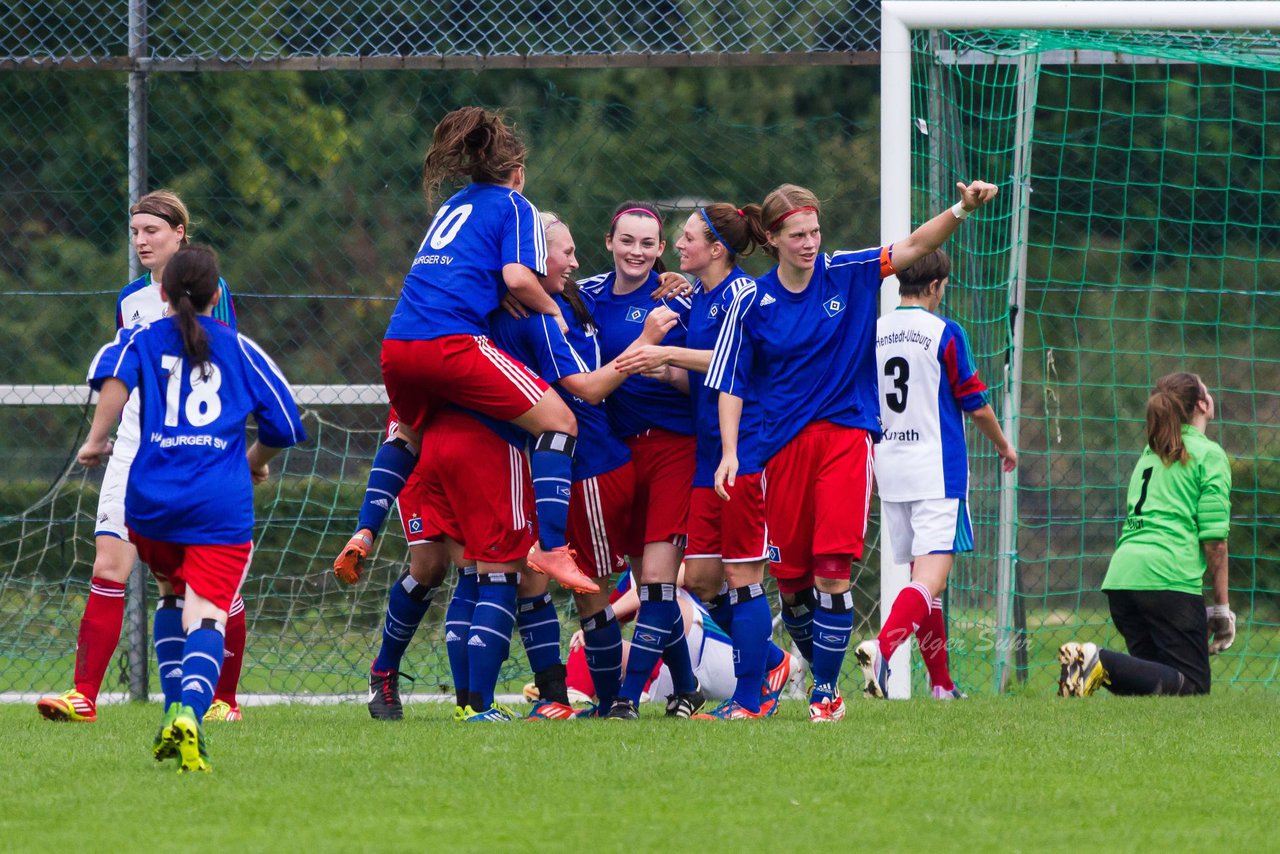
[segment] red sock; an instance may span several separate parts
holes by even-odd
[[[878,636],[882,656],[886,659],[890,658],[899,647],[908,640],[928,615],[931,609],[932,597],[924,586],[916,582],[912,582],[899,593],[894,602],[889,615]]]
[[[232,706],[236,706],[236,693],[243,663],[247,631],[246,619],[243,600],[238,595],[233,602],[228,615],[224,644],[224,662],[214,694],[214,701],[222,700]]]
[[[941,598],[933,599],[931,611],[921,623],[916,633],[921,654],[930,677],[931,686],[951,691],[955,687],[949,671],[949,661],[946,630]]]
[[[124,618],[126,584],[94,577],[78,633],[74,677],[76,689],[95,703],[111,659],[119,642]]]
[[[594,684],[586,658],[585,647],[580,647],[571,651],[566,661],[566,686],[589,696],[595,696]]]

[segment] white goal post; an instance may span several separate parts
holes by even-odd
[[[881,187],[894,190],[881,194],[881,241],[884,245],[911,232],[912,146],[911,83],[913,31],[946,30],[1122,30],[1207,31],[1280,30],[1280,3],[1269,0],[1190,2],[1183,0],[1132,0],[1128,2],[1089,0],[886,0],[882,5],[880,56],[881,80]],[[996,681],[1002,689],[1008,677],[1013,642],[1012,611],[1016,556],[1016,474],[1001,476],[996,616]],[[1023,311],[1014,314],[1012,363],[1007,375],[1002,418],[1006,433],[1016,445],[1020,396]],[[881,527],[881,624],[899,591],[909,582],[909,567],[894,563],[883,523]],[[1025,286],[1026,217],[1015,217],[1009,294],[1010,306],[1023,307]],[[897,698],[910,697],[910,644],[894,653],[888,695]],[[892,310],[898,303],[896,278],[885,279],[881,292],[881,313]],[[1078,64],[1105,61],[1097,56],[1076,56],[1067,59]]]

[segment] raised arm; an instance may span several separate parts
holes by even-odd
[[[969,184],[956,183],[962,197],[953,207],[927,221],[905,238],[893,243],[892,260],[894,269],[905,270],[917,260],[942,246],[958,228],[960,224],[969,214],[988,203],[996,196],[998,189],[995,185],[982,181],[974,181]]]

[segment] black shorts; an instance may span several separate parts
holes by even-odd
[[[1147,590],[1107,590],[1112,619],[1117,629],[1125,639],[1129,654],[1137,658],[1161,663],[1180,671],[1186,680],[1183,694],[1206,694],[1210,691],[1211,674],[1208,649],[1208,632],[1206,612],[1202,595],[1176,591]]]

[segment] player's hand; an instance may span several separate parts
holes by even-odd
[[[77,462],[87,468],[92,468],[104,463],[113,451],[113,442],[108,439],[101,442],[86,441],[77,453]]]
[[[1213,655],[1225,651],[1233,645],[1236,635],[1236,617],[1227,604],[1208,607],[1206,611],[1209,633],[1212,640],[1209,646],[1209,653]]]
[[[662,382],[667,383],[672,383],[672,368],[668,365],[664,365],[653,370],[643,372],[642,376]]]
[[[738,460],[735,454],[725,454],[715,472],[714,484],[716,493],[725,501],[729,501],[730,497],[727,490],[735,485],[735,481],[738,468]]]
[[[630,348],[617,358],[615,365],[617,369],[628,374],[641,374],[656,370],[667,364],[666,351],[662,346],[650,344],[643,344]]]
[[[561,333],[567,335],[569,331],[569,327],[563,315],[557,312],[553,316]]]
[[[1001,462],[1002,471],[1006,473],[1012,472],[1016,468],[1018,459],[1016,450],[1010,443],[1002,449],[996,449]]]
[[[256,468],[250,465],[251,482],[255,486],[265,482],[269,477],[269,466],[265,463]]]
[[[515,296],[508,292],[503,297],[500,302],[501,307],[510,315],[514,318],[520,320],[527,319],[530,315],[528,310]]]
[[[646,318],[643,330],[639,338],[646,343],[653,344],[659,344],[663,339],[668,331],[678,322],[679,316],[673,311],[665,306],[659,306],[651,311]]]
[[[998,186],[982,181],[973,181],[967,185],[960,181],[956,185],[961,194],[960,204],[967,211],[974,211],[990,202],[998,194]]]
[[[668,271],[659,274],[659,285],[650,295],[653,300],[661,300],[671,296],[686,297],[693,293],[693,285],[682,274],[672,271]]]
[[[585,639],[584,632],[579,628],[571,637],[569,643],[570,652],[577,650],[585,645]]]

